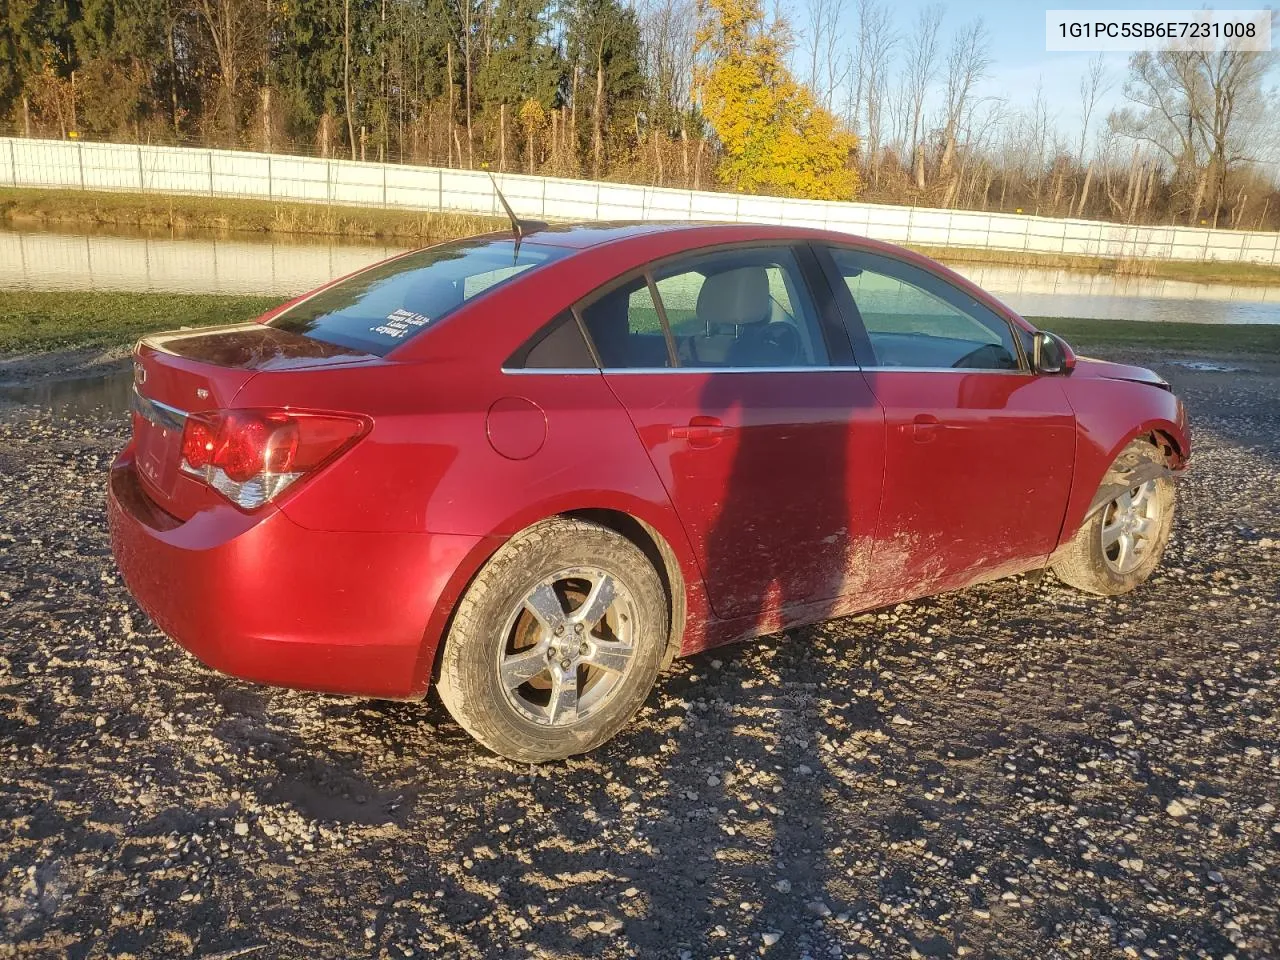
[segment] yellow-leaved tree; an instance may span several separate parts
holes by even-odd
[[[789,38],[785,23],[765,21],[761,0],[699,0],[698,59],[694,80],[700,108],[719,141],[722,154],[717,170],[721,181],[734,190],[819,199],[852,200],[860,182],[850,159],[858,141],[830,111],[820,106],[810,90],[793,79],[784,61]]]

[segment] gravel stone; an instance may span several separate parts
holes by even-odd
[[[534,769],[490,756],[467,740],[436,702],[378,702],[264,688],[214,674],[160,634],[128,596],[112,563],[103,507],[106,470],[128,433],[123,415],[0,405],[0,895],[0,957],[264,957],[305,960],[359,957],[747,957],[773,946],[789,957],[1280,957],[1280,634],[1280,365],[1250,357],[1248,372],[1197,371],[1155,362],[1188,402],[1197,447],[1192,468],[1179,483],[1179,517],[1165,562],[1146,585],[1124,598],[1087,598],[1047,576],[1014,578],[714,651],[674,663],[629,728],[594,754]]]

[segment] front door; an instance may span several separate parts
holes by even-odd
[[[1043,562],[1056,545],[1071,485],[1075,435],[1074,415],[1057,378],[1034,375],[1010,323],[947,279],[904,261],[853,249],[830,248],[830,260],[845,289],[837,291],[852,324],[854,340],[870,353],[863,365],[868,384],[886,412],[885,488],[872,560],[884,601],[932,593]]]
[[[743,248],[684,256],[618,287],[581,310],[584,323],[599,347],[605,378],[631,416],[695,550],[715,614],[722,619],[750,619],[767,629],[780,609],[832,601],[860,588],[867,574],[883,469],[883,419],[880,407],[859,370],[833,366],[829,330],[824,330],[795,251],[785,247]]]

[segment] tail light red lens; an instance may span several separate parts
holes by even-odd
[[[202,470],[212,462],[216,433],[216,426],[199,418],[200,414],[188,417],[184,425],[182,454],[184,462],[192,468]]]
[[[274,410],[223,410],[187,415],[182,444],[182,470],[200,478],[241,508],[253,509],[266,503],[302,477],[320,467],[358,440],[368,428],[368,420],[350,415]]]

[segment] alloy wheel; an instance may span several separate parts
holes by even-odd
[[[497,664],[499,684],[510,705],[527,718],[547,727],[566,727],[581,721],[603,706],[620,687],[635,659],[636,603],[627,587],[616,577],[597,567],[573,567],[561,571],[532,587],[507,621]]]
[[[1135,569],[1148,554],[1160,533],[1159,499],[1156,495],[1156,480],[1152,479],[1121,494],[1104,508],[1101,541],[1105,561],[1115,573],[1123,575]]]

